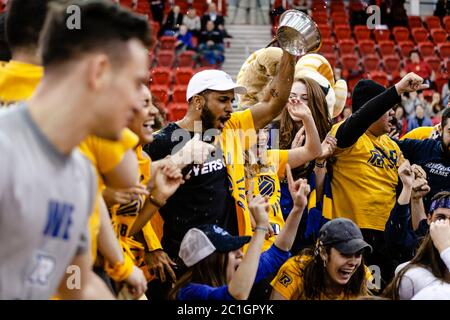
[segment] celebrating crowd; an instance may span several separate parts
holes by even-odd
[[[243,103],[237,111],[232,106],[236,97],[243,101],[250,91],[221,70],[198,71],[189,81],[186,97],[189,107],[183,120],[163,124],[148,87],[148,50],[153,42],[147,19],[106,0],[9,0],[5,24],[7,42],[12,58],[0,64],[0,240],[0,299],[253,300],[257,299],[296,300],[364,299],[377,296],[389,299],[450,299],[450,109],[447,105],[431,139],[400,139],[390,136],[396,107],[406,93],[411,94],[429,88],[422,77],[410,71],[389,89],[371,80],[360,80],[352,92],[352,114],[341,122],[332,121],[343,111],[337,82],[327,60],[317,54],[307,54],[299,59],[279,47],[275,73],[253,103]],[[81,12],[81,28],[67,28],[67,7],[76,4]],[[325,67],[305,71],[306,58]],[[80,271],[80,286],[72,285],[74,270]],[[249,81],[259,81],[254,73]]]

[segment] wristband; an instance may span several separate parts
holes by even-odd
[[[256,227],[255,228],[255,232],[257,230],[261,230],[265,232],[266,234],[268,232],[268,228],[266,227],[262,227],[258,226]]]
[[[133,271],[133,266],[134,266],[133,262],[130,257],[126,254],[123,255],[125,261],[121,262],[116,262],[112,268],[111,268],[109,263],[107,261],[105,268],[106,273],[107,273],[110,278],[117,282],[120,282],[125,280],[130,276]]]

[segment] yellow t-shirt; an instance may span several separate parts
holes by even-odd
[[[80,151],[92,162],[96,170],[98,182],[98,193],[100,196],[105,186],[105,185],[102,175],[110,171],[120,164],[126,151],[133,148],[137,145],[139,139],[130,129],[123,129],[120,141],[110,141],[94,136],[87,137],[79,146]],[[97,252],[97,239],[100,228],[100,216],[98,204],[96,205],[94,210],[91,215],[89,222],[93,260],[94,262],[96,260]]]
[[[129,255],[136,265],[145,271],[147,277],[149,277],[144,258],[144,250],[146,245],[150,252],[162,248],[161,244],[155,232],[152,227],[150,221],[145,225],[142,230],[143,237],[146,243],[142,243],[134,237],[129,235],[129,231],[136,220],[137,216],[144,206],[146,198],[144,195],[140,195],[138,199],[132,201],[125,205],[114,205],[110,210],[110,212],[116,233],[120,241],[125,253]],[[147,185],[150,179],[151,159],[143,154],[142,146],[138,146],[135,151],[139,162],[139,166],[140,184]]]
[[[306,300],[304,293],[304,284],[303,275],[305,267],[313,257],[305,255],[299,256],[297,255],[287,260],[280,268],[276,276],[271,283],[272,287],[286,299],[289,300]],[[358,297],[352,296],[347,296],[342,292],[338,297],[330,297],[323,293],[321,293],[320,300],[350,300]],[[369,269],[365,265],[366,275],[367,282],[371,282],[373,278]]]
[[[399,165],[398,157],[402,154],[397,144],[386,135],[377,137],[366,131],[353,146],[343,149],[337,148],[335,152],[336,161],[333,165],[332,192],[333,199],[331,217],[324,212],[325,218],[330,219],[338,217],[345,217],[351,219],[361,228],[383,231],[391,210],[395,204],[396,198],[396,188],[398,181],[397,169]],[[335,135],[338,127],[344,122],[340,122],[332,127],[331,133]]]
[[[229,180],[231,193],[235,201],[239,235],[252,235],[250,216],[246,196],[245,173],[244,167],[245,163],[244,155],[244,151],[256,143],[257,139],[256,133],[254,127],[253,118],[250,109],[232,113],[231,119],[227,121],[219,139],[223,152]]]
[[[422,140],[430,138],[435,128],[431,126],[426,126],[422,127],[419,127],[414,129],[410,131],[400,138],[400,140],[409,139],[418,139]]]
[[[13,60],[0,66],[0,107],[9,105],[19,101],[21,101],[29,99],[42,78],[44,72],[41,66],[20,62]]]
[[[270,248],[279,232],[283,228],[285,223],[280,206],[281,190],[279,177],[284,177],[285,169],[288,159],[288,150],[267,150],[267,166],[257,174],[253,179],[254,189],[254,193],[269,197],[269,203],[270,207],[269,216],[269,222],[273,227],[275,234],[268,239],[265,239],[262,250],[263,252]]]

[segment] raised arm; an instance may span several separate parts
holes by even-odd
[[[414,231],[418,230],[420,225],[421,221],[426,220],[427,218],[423,202],[423,198],[430,190],[426,177],[426,173],[421,167],[417,165],[413,165],[412,167],[415,174],[415,177],[412,188],[411,205],[411,210],[412,226]]]
[[[275,246],[284,251],[290,251],[290,250],[295,239],[302,215],[303,212],[307,204],[307,196],[310,192],[310,188],[305,179],[300,179],[294,182],[292,175],[290,166],[288,164],[286,167],[286,172],[289,186],[289,190],[291,194],[293,201],[294,205],[286,221],[285,225],[280,232],[280,233],[276,238],[274,244]]]
[[[130,236],[134,235],[142,229],[156,212],[166,203],[167,199],[171,197],[182,183],[184,183],[183,177],[179,168],[172,164],[166,164],[166,165],[158,167],[156,171],[151,174],[155,177],[152,180],[154,184],[149,197],[147,197],[144,207],[139,214],[130,230]]]
[[[247,249],[247,251],[242,261],[233,276],[228,286],[228,292],[235,300],[247,300],[255,280],[258,269],[262,246],[267,232],[268,216],[269,205],[267,200],[259,195],[253,198],[253,196],[249,194],[249,208],[252,212],[256,222],[256,228]]]
[[[358,140],[361,135],[365,133],[370,126],[375,122],[385,113],[389,110],[394,107],[395,104],[400,102],[402,93],[426,89],[429,85],[422,84],[423,79],[414,73],[409,73],[396,84],[377,96],[368,101],[357,111],[350,116],[337,130],[336,135],[338,142],[337,146],[340,148],[346,148],[351,146]]]
[[[280,114],[288,101],[289,96],[294,79],[295,63],[295,57],[283,50],[283,54],[281,60],[278,73],[272,80],[267,89],[267,94],[263,101],[258,103],[250,108],[254,122],[255,129],[258,130],[264,127]]]
[[[402,190],[393,209],[392,209],[385,228],[385,237],[387,245],[393,248],[400,248],[401,251],[407,250],[412,251],[417,243],[417,239],[410,225],[411,216],[410,215],[409,207],[414,177],[413,171],[408,161],[407,160],[398,167],[398,173],[403,185]]]
[[[296,168],[312,160],[321,155],[322,151],[321,147],[320,138],[310,110],[307,105],[300,101],[295,99],[288,102],[293,104],[292,113],[302,121],[305,134],[307,138],[304,146],[299,146],[293,144],[301,138],[297,135],[302,135],[303,130],[299,130],[292,144],[292,149],[288,151],[288,162],[291,168]]]
[[[316,204],[322,202],[324,192],[325,182],[325,178],[327,171],[326,163],[328,158],[333,155],[336,148],[337,142],[336,138],[328,134],[323,141],[321,145],[321,155],[315,159],[315,165],[314,169],[316,185]]]

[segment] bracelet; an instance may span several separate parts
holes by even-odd
[[[256,227],[255,228],[255,232],[257,230],[261,230],[265,232],[266,234],[268,232],[268,228],[266,227],[262,227],[258,226]]]
[[[106,263],[105,270],[109,277],[114,280],[114,281],[119,282],[126,280],[131,274],[133,272],[133,268],[134,264],[132,260],[128,255],[124,253],[123,258],[124,256],[124,261],[122,262],[116,262],[113,267],[110,267],[110,266],[109,262]]]
[[[165,204],[166,203],[162,203],[162,204],[156,200],[152,194],[150,194],[149,198],[148,198],[151,203],[155,206],[159,208],[163,207]]]
[[[325,168],[326,164],[326,162],[320,163],[319,163],[315,161],[315,166],[321,168]]]

